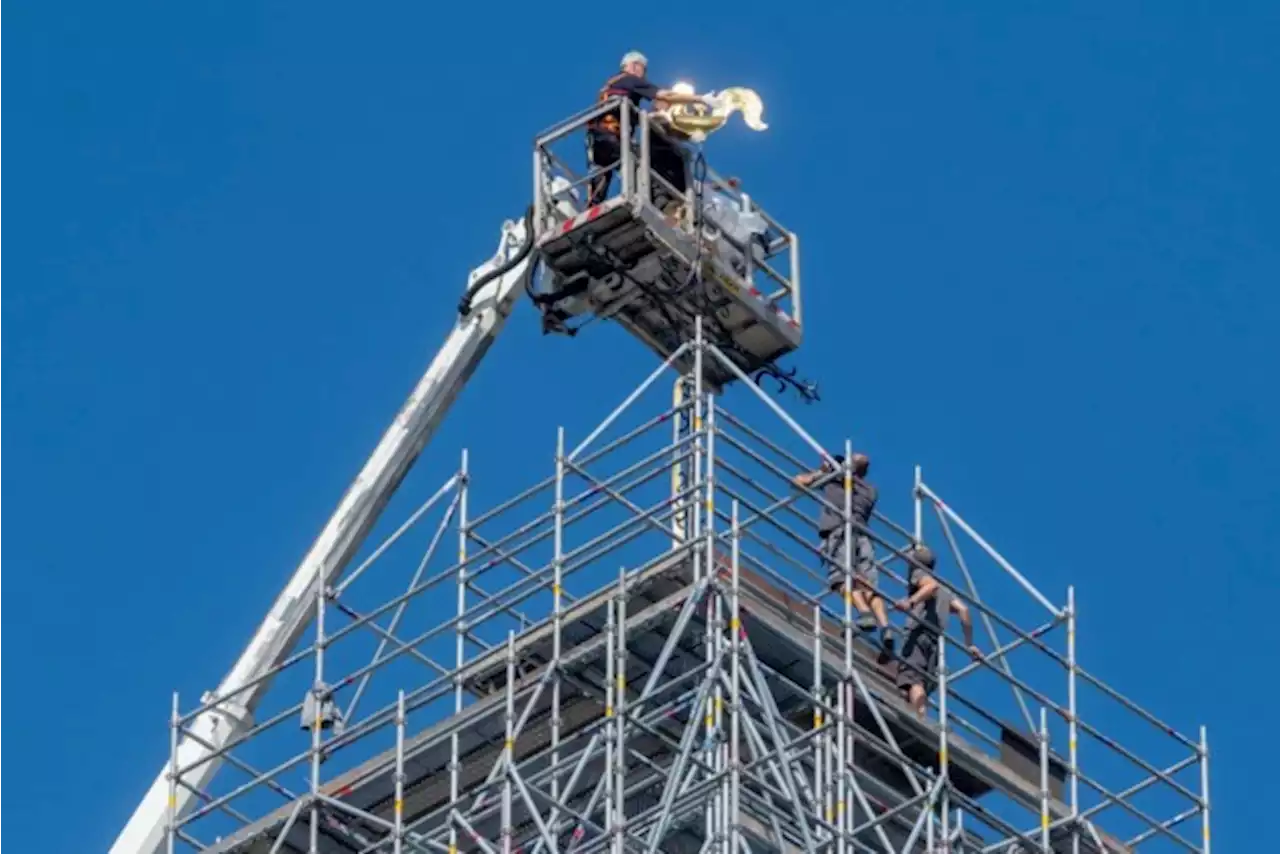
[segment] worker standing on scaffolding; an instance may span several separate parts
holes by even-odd
[[[865,480],[869,467],[869,458],[864,454],[854,454],[850,463],[853,475],[851,501],[853,552],[849,555],[853,576],[849,581],[851,604],[859,612],[858,628],[868,632],[879,626],[882,645],[887,649],[892,645],[892,630],[889,625],[884,601],[877,589],[878,571],[875,562],[873,545],[868,534],[871,516],[878,498],[878,489]],[[818,526],[829,591],[838,593],[845,588],[846,552],[850,544],[846,542],[844,517],[845,489],[840,476],[844,463],[843,456],[835,456],[836,466],[825,460],[821,469],[797,475],[792,482],[802,489],[821,487],[819,494],[821,505]]]
[[[976,660],[983,657],[974,642],[971,617],[967,605],[934,578],[935,555],[926,545],[918,544],[905,553],[910,567],[908,581],[909,595],[896,604],[907,614],[907,628],[898,664],[897,685],[919,716],[924,717],[927,709],[927,698],[936,685],[939,656],[940,635],[945,633],[951,613],[955,613],[961,624],[967,650]]]
[[[623,57],[620,64],[621,72],[610,78],[600,90],[599,100],[603,102],[623,96],[638,108],[643,100],[664,104],[704,104],[706,100],[699,95],[659,88],[647,79],[647,58],[637,51],[630,51]],[[621,119],[618,110],[612,110],[588,124],[588,159],[593,170],[606,170],[593,178],[590,185],[590,205],[600,204],[607,196],[613,173],[621,158]],[[654,128],[650,136],[650,162],[652,170],[670,184],[681,199],[687,188],[684,157],[677,145],[664,137],[660,129]],[[669,190],[661,194],[668,197],[668,202],[676,202]]]

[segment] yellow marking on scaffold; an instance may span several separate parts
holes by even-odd
[[[742,624],[740,619],[736,616],[732,616],[730,620],[729,626],[731,631],[736,631],[741,628]]]
[[[613,717],[613,705],[606,705],[605,710],[605,717]]]
[[[822,724],[822,713],[819,711],[815,711],[813,717],[814,724],[814,728],[819,728]]]
[[[946,765],[947,761],[947,749],[944,747],[939,750],[939,758],[940,764]]]
[[[397,816],[401,815],[403,811],[403,799],[395,799],[395,812]]]

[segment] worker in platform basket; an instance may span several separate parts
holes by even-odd
[[[928,694],[935,688],[939,659],[939,632],[945,634],[951,613],[955,613],[961,624],[967,650],[975,658],[983,657],[974,642],[971,617],[967,605],[934,577],[935,557],[932,550],[922,544],[917,544],[903,554],[909,562],[908,595],[896,605],[907,614],[906,629],[898,664],[897,686],[921,718],[926,714]]]
[[[820,484],[822,504],[818,521],[819,536],[829,591],[838,593],[846,588],[846,553],[851,544],[854,550],[848,555],[853,578],[849,579],[851,604],[859,613],[858,627],[865,632],[879,627],[881,643],[887,649],[893,645],[893,634],[889,624],[884,600],[877,589],[878,575],[873,546],[868,533],[871,516],[878,498],[878,490],[865,479],[869,469],[869,456],[859,453],[852,457],[850,465],[853,475],[851,489],[852,544],[846,542],[844,512],[846,492],[841,474],[844,464],[843,456],[834,457],[835,465],[826,460],[818,470],[797,475],[793,480],[795,486],[808,489]]]
[[[705,104],[705,99],[697,95],[658,87],[647,79],[647,57],[636,51],[631,51],[622,57],[619,73],[611,77],[599,91],[600,102],[623,96],[638,108],[643,100],[664,104]],[[607,196],[613,172],[621,157],[621,118],[617,109],[594,120],[588,126],[588,158],[593,169],[608,169],[591,181],[590,205],[600,204]],[[652,170],[673,186],[682,198],[687,186],[685,157],[677,144],[663,135],[662,129],[655,124],[650,135],[650,163]],[[666,200],[658,204],[661,209],[679,203],[654,182],[655,199],[666,195]]]

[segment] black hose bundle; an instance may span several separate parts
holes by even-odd
[[[506,262],[477,279],[467,290],[461,298],[458,307],[459,315],[465,318],[470,314],[473,300],[481,288],[500,276],[504,275],[527,258],[533,248],[535,237],[532,226],[533,212],[533,206],[529,205],[524,216],[525,228],[525,240],[517,253]]]

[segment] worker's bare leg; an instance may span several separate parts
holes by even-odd
[[[909,686],[908,695],[908,701],[913,707],[918,715],[922,718],[926,717],[927,709],[927,695],[923,684],[913,684]]]
[[[865,621],[859,625],[863,631],[870,631],[876,627],[880,629],[882,643],[887,649],[892,643],[892,631],[889,625],[885,603],[878,591],[879,570],[874,561],[874,549],[868,536],[860,533],[855,539],[855,591],[860,594],[863,602],[862,610],[869,613],[874,622]]]
[[[841,572],[833,571],[828,577],[830,592],[842,598],[848,597],[857,615],[861,618],[867,614],[869,609],[866,598],[856,584],[852,585],[846,582]]]
[[[873,594],[869,598],[868,593],[861,584],[855,586],[851,596],[852,603],[855,609],[861,614],[871,613],[875,620],[875,625],[884,629],[888,624],[886,610],[882,598]]]
[[[882,629],[887,629],[889,625],[887,610],[884,599],[878,595],[873,595],[870,600],[870,608],[876,620],[877,625]]]
[[[863,621],[859,620],[859,627],[865,631],[875,627],[879,628],[881,635],[881,641],[886,647],[892,645],[892,632],[889,623],[884,599],[875,590],[870,588],[862,581],[856,582],[851,597],[852,603],[860,615],[870,614],[874,620],[874,624],[868,625]]]

